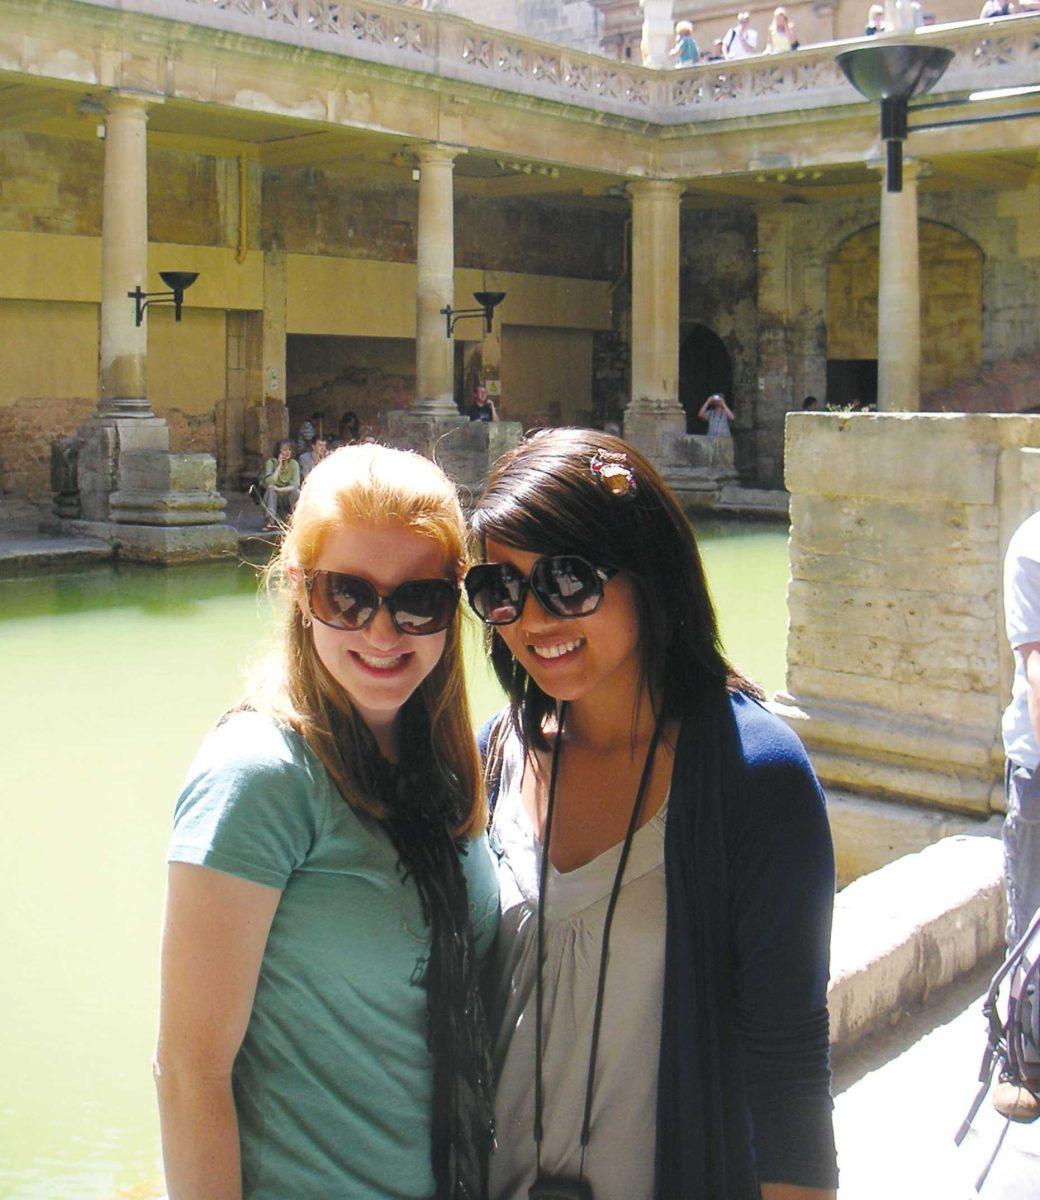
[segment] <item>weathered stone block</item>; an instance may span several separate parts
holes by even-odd
[[[191,492],[213,492],[216,486],[216,465],[213,456],[206,454],[181,454],[169,452],[140,451],[121,455],[119,467],[120,491]]]

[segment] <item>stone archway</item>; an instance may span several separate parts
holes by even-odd
[[[921,278],[922,395],[940,390],[978,372],[981,363],[982,327],[983,254],[979,246],[960,232],[937,222],[922,220],[919,226]],[[862,229],[841,242],[828,259],[826,314],[828,377],[832,379],[854,378],[877,361],[878,279],[879,226],[875,224]],[[828,401],[840,401],[848,397],[828,395]]]
[[[732,361],[724,342],[708,327],[702,324],[694,324],[684,328],[680,348],[679,375],[679,398],[686,413],[687,433],[704,433],[707,425],[698,419],[697,414],[705,399],[714,392],[722,392],[731,408],[735,408]]]

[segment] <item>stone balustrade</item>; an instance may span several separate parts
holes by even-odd
[[[835,61],[836,54],[858,42],[825,43],[782,55],[700,65],[683,70],[656,70],[480,26],[459,17],[377,2],[348,3],[337,0],[81,0],[84,4],[173,20],[404,69],[657,124],[674,125],[818,108],[860,102]],[[955,49],[955,58],[936,90],[936,95],[1035,83],[1040,65],[1040,16],[1026,16],[921,28],[912,35],[891,35],[894,41],[908,36]]]

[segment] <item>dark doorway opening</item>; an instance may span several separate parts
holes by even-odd
[[[826,370],[826,404],[831,407],[842,408],[848,406],[855,400],[859,400],[864,407],[877,405],[878,361],[871,359],[854,359],[850,360],[828,360]]]
[[[686,413],[687,433],[705,433],[708,425],[697,417],[698,411],[707,397],[716,392],[723,393],[730,407],[735,410],[732,361],[723,341],[707,326],[696,324],[688,327],[682,337],[679,360],[679,399]]]

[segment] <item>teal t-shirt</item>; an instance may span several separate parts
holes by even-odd
[[[243,1194],[246,1200],[425,1200],[435,1192],[431,1161],[432,1060],[426,1046],[426,995],[420,984],[430,942],[416,887],[402,878],[393,846],[380,825],[347,806],[317,757],[297,734],[258,712],[234,714],[207,738],[193,764],[177,805],[168,860],[207,866],[282,891],[261,964],[254,1006],[232,1074],[242,1153]],[[463,858],[478,956],[490,949],[498,924],[498,880],[484,836],[471,842]]]

